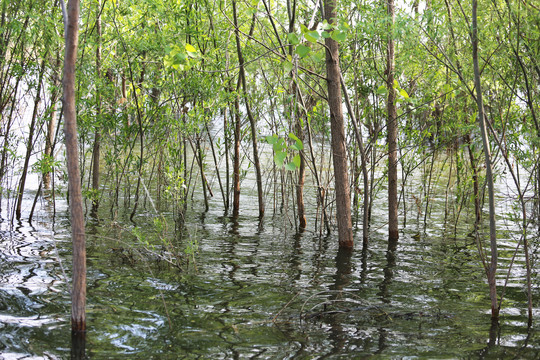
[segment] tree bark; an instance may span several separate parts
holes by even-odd
[[[339,60],[339,47],[336,41],[330,37],[325,39],[326,49],[326,63],[328,94],[328,101],[330,110],[331,130],[331,140],[333,157],[337,218],[339,245],[342,248],[353,248],[350,190],[349,185],[347,165],[347,153],[342,106],[341,89],[341,85],[340,81],[341,75]],[[325,0],[324,5],[325,17],[329,24],[336,24],[336,0]]]
[[[488,186],[489,204],[490,234],[490,239],[491,257],[489,266],[486,270],[490,292],[491,307],[492,313],[492,319],[499,319],[499,309],[497,304],[496,273],[498,260],[498,256],[496,236],[495,207],[494,196],[494,186],[490,148],[487,131],[483,104],[478,57],[478,41],[477,8],[477,0],[472,0],[472,38],[474,77],[476,92],[476,98],[478,110],[478,117],[481,133],[485,158],[486,174],[486,181]]]
[[[70,0],[68,5],[65,38],[65,53],[63,81],[63,93],[65,128],[65,137],[68,177],[68,185],[70,200],[70,211],[72,228],[73,258],[72,301],[71,328],[73,333],[85,332],[86,325],[85,307],[86,303],[86,264],[85,231],[78,153],[77,126],[75,99],[75,71],[78,41],[79,0]]]
[[[396,94],[394,87],[394,73],[395,49],[393,36],[393,32],[395,17],[394,0],[387,0],[387,13],[390,18],[390,22],[388,32],[387,55],[387,87],[388,91],[387,108],[387,133],[388,155],[389,164],[388,165],[388,190],[389,242],[395,242],[399,239],[398,226],[398,190],[397,167],[398,163],[397,158],[397,140],[398,132],[396,104],[395,106]]]

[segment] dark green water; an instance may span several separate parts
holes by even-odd
[[[260,227],[256,216],[255,201],[244,196],[244,213],[237,220],[227,217],[218,209],[203,214],[196,206],[186,220],[184,239],[174,239],[174,222],[168,218],[168,226],[160,233],[154,222],[153,209],[138,216],[134,226],[122,213],[114,223],[105,208],[100,221],[92,220],[88,222],[88,328],[86,354],[89,358],[156,359],[196,358],[220,359],[251,358],[268,359],[437,358],[499,358],[540,359],[540,337],[539,274],[534,270],[534,326],[528,329],[523,259],[520,251],[510,278],[499,326],[491,326],[488,291],[474,241],[462,228],[455,237],[447,235],[441,224],[434,225],[439,215],[435,209],[425,235],[414,224],[405,227],[396,250],[388,253],[384,229],[376,220],[384,221],[383,209],[375,212],[370,248],[362,252],[360,244],[352,254],[338,253],[336,236],[321,237],[313,233],[295,234],[282,217],[268,214]],[[62,269],[70,276],[70,241],[66,205],[60,201],[54,222],[50,205],[44,200],[34,223],[20,222],[11,227],[5,219],[0,225],[0,354],[5,359],[34,358],[69,358],[71,349],[69,320],[70,304],[69,290]],[[501,230],[501,268],[506,269],[515,246],[512,236]],[[181,253],[181,268],[170,265],[157,257],[175,258],[162,247],[162,239],[174,242]],[[188,264],[184,250],[190,241],[199,248]],[[136,226],[139,235],[159,256],[150,254],[132,233]],[[538,241],[534,238],[531,247],[535,263]],[[8,204],[4,202],[1,215],[6,219]],[[498,275],[501,285],[507,272],[500,271]],[[211,208],[220,209],[217,198]],[[359,229],[356,244],[361,243]]]

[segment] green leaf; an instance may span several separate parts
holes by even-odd
[[[285,159],[287,155],[285,152],[284,152],[278,151],[280,152],[276,152],[276,153],[274,156],[274,160],[275,164],[279,167],[282,167]]]
[[[273,144],[278,140],[277,135],[269,135],[265,137],[267,144]]]
[[[400,91],[399,92],[402,97],[406,99],[409,99],[409,95],[408,94],[404,89],[400,89]]]
[[[299,44],[299,40],[296,34],[294,33],[289,33],[287,36],[288,40],[290,44],[295,45]]]
[[[299,139],[294,133],[290,132],[288,135],[290,139],[295,140],[295,141]]]
[[[179,63],[184,62],[187,58],[187,57],[186,53],[180,52],[175,55],[174,58],[175,63]]]
[[[329,30],[332,29],[332,25],[328,23],[329,22],[325,19],[322,24],[322,28],[325,30]]]
[[[186,52],[187,51],[191,53],[195,53],[196,51],[195,47],[194,47],[190,44],[189,43],[185,45]]]
[[[325,54],[322,52],[318,51],[316,52],[311,52],[310,56],[312,60],[316,63],[321,62],[324,58]]]
[[[331,37],[331,34],[330,33],[326,31],[322,31],[321,35],[322,35],[323,38],[327,38]]]
[[[301,158],[299,154],[298,154],[296,155],[295,155],[292,162],[294,163],[295,167],[299,168],[301,164]]]
[[[311,42],[312,43],[316,43],[317,41],[320,37],[319,33],[316,31],[309,31],[304,34],[304,35],[307,41]]]
[[[293,64],[289,61],[284,61],[283,63],[283,67],[285,72],[288,73],[293,69]]]
[[[335,41],[340,42],[344,41],[346,39],[347,33],[343,31],[335,30],[331,32],[331,36]]]
[[[296,166],[293,162],[289,162],[289,163],[285,165],[285,169],[289,171],[295,171],[297,167]]]
[[[298,45],[298,47],[296,49],[296,53],[302,58],[303,58],[312,50],[308,47],[303,45]]]
[[[284,148],[283,144],[283,140],[278,138],[274,144],[273,142],[273,150],[276,152],[280,152]]]
[[[442,87],[442,91],[445,93],[449,93],[449,92],[453,91],[453,89],[452,85],[447,83],[448,84],[446,84]]]
[[[395,89],[399,89],[400,88],[399,85],[398,81],[394,79],[393,86]]]
[[[388,92],[385,86],[383,85],[382,85],[377,89],[376,94],[380,95],[384,94],[388,94],[386,93]]]

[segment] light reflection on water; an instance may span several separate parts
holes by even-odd
[[[116,225],[107,220],[108,211],[99,224],[90,222],[88,229],[88,326],[87,353],[89,357],[176,358],[180,356],[208,358],[243,358],[253,356],[264,358],[349,358],[371,356],[386,358],[409,356],[458,358],[481,356],[535,358],[540,350],[540,335],[535,328],[527,333],[523,257],[519,252],[507,289],[500,329],[490,329],[488,288],[477,255],[475,241],[460,229],[456,238],[442,235],[444,230],[440,224],[427,227],[425,234],[410,218],[396,251],[388,252],[384,227],[376,222],[384,217],[384,208],[375,209],[373,235],[368,251],[358,249],[350,255],[338,252],[335,236],[321,238],[314,233],[294,234],[280,216],[267,216],[261,228],[252,213],[257,213],[254,198],[245,195],[243,200],[253,207],[236,220],[222,215],[217,200],[214,209],[202,216],[193,209],[186,222],[187,236],[198,241],[198,255],[182,271],[145,254],[130,230],[135,226],[120,219]],[[69,292],[54,245],[68,274],[70,266],[69,224],[65,205],[60,200],[54,229],[48,211],[40,212],[34,226],[24,222],[11,229],[5,222],[0,224],[0,353],[8,359],[30,355],[36,358],[65,358],[69,352]],[[136,218],[137,226],[159,253],[160,239],[152,224],[154,215],[150,211]],[[500,240],[502,268],[508,265],[516,244],[512,237]],[[535,301],[535,323],[539,320],[540,309]],[[535,299],[539,296],[537,275],[535,276]],[[506,274],[500,271],[497,279],[504,281]]]

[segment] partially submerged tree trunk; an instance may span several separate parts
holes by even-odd
[[[68,177],[68,184],[70,200],[70,210],[72,230],[73,254],[72,306],[71,323],[72,333],[85,333],[86,327],[85,307],[86,303],[86,264],[85,231],[78,153],[77,126],[75,99],[75,70],[78,42],[79,0],[69,0],[67,15],[64,11],[66,25],[65,42],[64,78],[63,83],[63,93],[65,128],[65,137]]]
[[[56,135],[57,120],[58,116],[58,101],[60,93],[59,89],[60,83],[59,74],[60,64],[60,52],[58,52],[55,62],[52,77],[52,85],[54,90],[51,95],[51,101],[50,118],[47,127],[47,134],[45,140],[45,148],[44,152],[46,157],[49,159],[54,159],[54,154],[53,154]],[[51,180],[51,172],[43,172],[43,186],[46,190],[50,188]]]
[[[237,94],[235,99],[234,106],[234,117],[235,121],[234,134],[234,147],[233,170],[233,177],[234,175],[233,184],[233,217],[237,217],[239,215],[240,193],[240,152],[241,130],[241,121],[239,105],[239,99]],[[237,89],[238,92],[238,86]]]
[[[476,98],[478,110],[478,117],[481,133],[485,158],[486,176],[486,180],[488,187],[489,202],[490,238],[491,257],[490,262],[486,270],[490,292],[491,307],[492,313],[492,319],[499,319],[499,310],[497,302],[496,275],[498,256],[496,236],[495,210],[494,193],[494,183],[493,179],[490,146],[487,132],[480,78],[480,73],[478,57],[477,0],[473,0],[472,5],[472,39],[473,55],[474,77],[476,92]]]
[[[388,155],[388,194],[389,238],[389,242],[397,242],[399,237],[398,226],[398,190],[397,167],[398,163],[397,156],[397,139],[398,131],[396,106],[395,102],[396,98],[396,92],[394,88],[394,73],[395,49],[394,45],[393,32],[395,17],[394,0],[387,0],[387,13],[390,18],[390,22],[388,32],[387,55],[387,85],[388,92],[387,105],[387,133]]]
[[[243,96],[245,101],[246,110],[250,124],[252,137],[253,155],[253,161],[256,173],[256,179],[258,195],[259,213],[259,217],[263,218],[265,210],[263,190],[261,168],[259,159],[257,139],[257,130],[255,120],[250,107],[247,97],[247,89],[245,75],[244,60],[241,47],[238,27],[238,23],[236,7],[236,1],[232,1],[233,9],[233,17],[235,29],[236,42],[240,68],[239,75],[244,94]]]
[[[94,140],[92,156],[92,188],[93,192],[92,199],[92,212],[96,214],[99,204],[99,194],[100,172],[100,156],[101,134],[100,128],[102,111],[101,100],[101,86],[99,83],[96,89],[96,116],[97,124],[95,128]],[[101,50],[101,35],[102,31],[101,24],[101,0],[97,0],[96,32],[97,39],[96,58],[96,76],[98,83],[101,79],[101,63],[102,59]]]
[[[42,60],[41,68],[37,85],[36,94],[34,102],[34,106],[30,126],[26,152],[25,159],[19,184],[18,188],[16,210],[15,209],[17,219],[20,219],[21,215],[22,203],[27,174],[28,173],[29,163],[33,148],[34,140],[34,135],[36,124],[37,115],[39,104],[41,99],[40,96],[44,73],[45,72],[46,64],[45,60]]]
[[[331,139],[335,180],[335,189],[339,246],[343,248],[353,248],[351,209],[350,192],[347,165],[348,167],[346,144],[342,106],[341,89],[341,74],[339,62],[339,50],[338,43],[330,37],[325,39],[326,49],[326,63],[328,94],[328,101],[330,110],[331,130]],[[325,0],[324,5],[325,17],[329,24],[336,23],[336,0]]]

